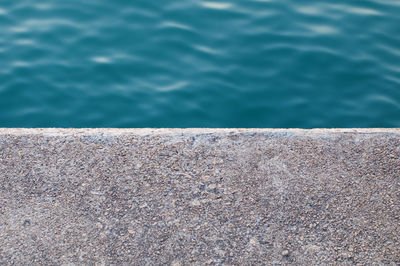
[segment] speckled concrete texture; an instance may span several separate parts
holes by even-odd
[[[228,265],[295,264],[299,265],[324,264],[370,265],[375,264],[400,265],[400,129],[291,130],[287,129],[38,129],[0,129],[0,265],[33,265],[90,264],[119,265]]]

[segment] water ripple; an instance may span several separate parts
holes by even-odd
[[[184,24],[171,21],[163,21],[160,25],[160,27],[165,28],[176,28],[184,30],[193,31],[193,29],[189,26]]]
[[[338,34],[339,32],[339,30],[332,26],[324,25],[317,25],[303,24],[303,28],[304,27],[308,30],[318,35],[318,36],[325,35],[331,35]]]
[[[224,2],[212,2],[204,1],[199,4],[203,7],[212,9],[223,10],[228,9],[233,7],[233,5],[232,3]]]

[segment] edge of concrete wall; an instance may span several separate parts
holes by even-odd
[[[272,133],[285,132],[297,134],[325,134],[348,133],[357,133],[361,134],[368,133],[393,133],[400,134],[400,128],[319,128],[311,129],[289,128],[0,128],[0,134],[25,135],[38,134],[52,136],[60,136],[74,134],[80,135],[85,134],[100,134],[117,135],[124,134],[147,135],[151,134],[154,135],[182,134],[189,134],[232,133]]]

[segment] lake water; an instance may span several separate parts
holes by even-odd
[[[299,127],[303,128],[324,127],[400,127],[400,0],[352,1],[346,0],[324,1],[250,0],[203,1],[199,0],[165,0],[161,1],[141,0],[124,1],[120,0],[27,0],[7,1],[0,4],[0,127]]]

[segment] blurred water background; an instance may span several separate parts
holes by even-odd
[[[204,1],[198,0],[165,0],[161,1],[141,0],[67,0],[6,0],[0,2],[0,127],[299,127],[303,128],[324,127],[400,127],[400,0],[337,0],[333,1],[245,0]]]

